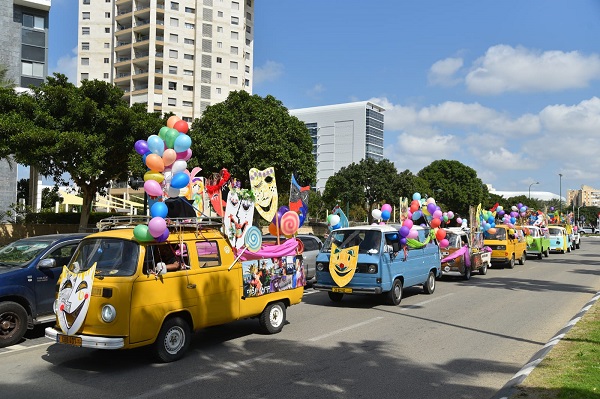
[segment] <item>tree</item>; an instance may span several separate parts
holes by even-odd
[[[145,139],[151,134],[156,134],[164,122],[158,113],[147,113],[144,104],[137,104],[132,107],[122,98],[124,92],[108,83],[96,80],[85,80],[79,88],[68,82],[64,75],[55,73],[53,77],[48,77],[46,82],[34,90],[33,95],[20,96],[20,107],[21,115],[27,116],[27,126],[18,128],[11,136],[11,146],[19,163],[36,167],[43,176],[52,177],[56,184],[65,184],[63,175],[67,174],[78,187],[83,200],[79,229],[85,229],[96,193],[104,194],[112,181],[126,181],[129,175],[128,162],[133,157],[135,140]]]
[[[249,187],[249,169],[254,168],[261,170],[274,166],[278,190],[289,190],[292,172],[301,185],[313,184],[316,180],[316,166],[312,151],[312,139],[304,123],[289,114],[282,102],[269,95],[263,98],[257,95],[251,95],[244,91],[233,91],[224,102],[207,107],[201,119],[195,120],[189,134],[192,139],[192,157],[206,173],[215,173],[226,167],[233,177],[239,180],[243,187]]]
[[[468,215],[470,205],[476,206],[488,198],[488,191],[475,170],[457,161],[451,160],[437,160],[419,171],[417,175],[427,181],[429,185],[435,192],[435,197],[436,201],[444,204],[449,208],[445,211],[452,211],[461,215]]]
[[[7,88],[12,88],[16,85],[15,84],[13,80],[8,78],[7,76],[8,72],[8,68],[5,64],[0,64],[0,87]]]
[[[47,187],[42,189],[42,193],[41,210],[50,210],[54,209],[56,202],[62,203],[65,200],[60,196],[58,186],[54,186],[51,188]]]

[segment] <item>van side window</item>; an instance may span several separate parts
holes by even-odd
[[[201,267],[212,267],[221,265],[220,253],[217,241],[200,241],[196,243],[196,248],[198,255],[198,260]]]

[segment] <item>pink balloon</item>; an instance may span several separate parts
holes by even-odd
[[[414,239],[418,238],[418,231],[415,229],[411,229],[409,232],[409,233],[406,238],[409,238]]]
[[[382,212],[388,210],[386,211],[392,212],[392,207],[391,205],[386,203],[387,204],[382,205],[381,210]]]
[[[155,238],[159,237],[164,233],[166,228],[167,228],[165,219],[161,217],[154,217],[149,221],[148,226],[148,228],[151,235]]]
[[[401,224],[404,226],[408,227],[409,231],[413,226],[414,224],[412,220],[411,219],[407,219]]]
[[[172,165],[175,161],[177,157],[177,153],[172,149],[166,149],[163,153],[162,159],[165,167],[168,166]]]
[[[444,238],[445,239],[443,239],[439,242],[439,246],[442,248],[447,248],[449,246],[449,242],[448,240]]]
[[[192,153],[191,149],[188,148],[186,151],[178,152],[177,155],[177,160],[184,160],[186,161],[190,159],[192,155]]]
[[[163,191],[161,185],[155,180],[146,180],[144,184],[144,189],[147,194],[151,196],[157,197],[158,196],[162,196]]]

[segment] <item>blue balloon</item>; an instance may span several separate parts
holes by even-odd
[[[182,152],[186,151],[190,148],[191,144],[191,138],[186,134],[181,133],[175,140],[173,149],[177,152]]]
[[[389,219],[391,215],[390,211],[386,210],[385,210],[381,212],[381,216],[382,220],[386,221],[389,220]]]
[[[150,213],[152,217],[159,217],[166,218],[168,213],[168,208],[164,202],[156,202],[151,206],[150,211]]]
[[[415,200],[421,200],[422,197],[420,193],[416,192],[415,194],[414,192],[412,199]]]
[[[178,189],[180,189],[187,186],[189,182],[189,175],[183,172],[179,172],[175,174],[174,174],[172,178],[170,183],[171,187]]]
[[[165,147],[164,141],[158,136],[156,135],[152,135],[148,137],[147,144],[149,151],[162,157]]]

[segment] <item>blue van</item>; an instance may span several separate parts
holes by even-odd
[[[437,243],[430,241],[429,228],[413,227],[418,230],[418,238],[413,239],[405,251],[399,247],[398,230],[395,225],[365,225],[334,230],[330,233],[321,252],[317,255],[316,274],[316,282],[312,287],[317,290],[327,291],[331,301],[340,302],[344,294],[376,294],[383,295],[389,304],[398,305],[402,298],[403,287],[422,285],[425,293],[430,294],[435,291],[435,279],[441,276],[440,250]],[[337,251],[346,249],[358,246],[358,258],[351,278],[343,287],[335,283],[333,274],[335,265],[330,265],[332,247]]]

